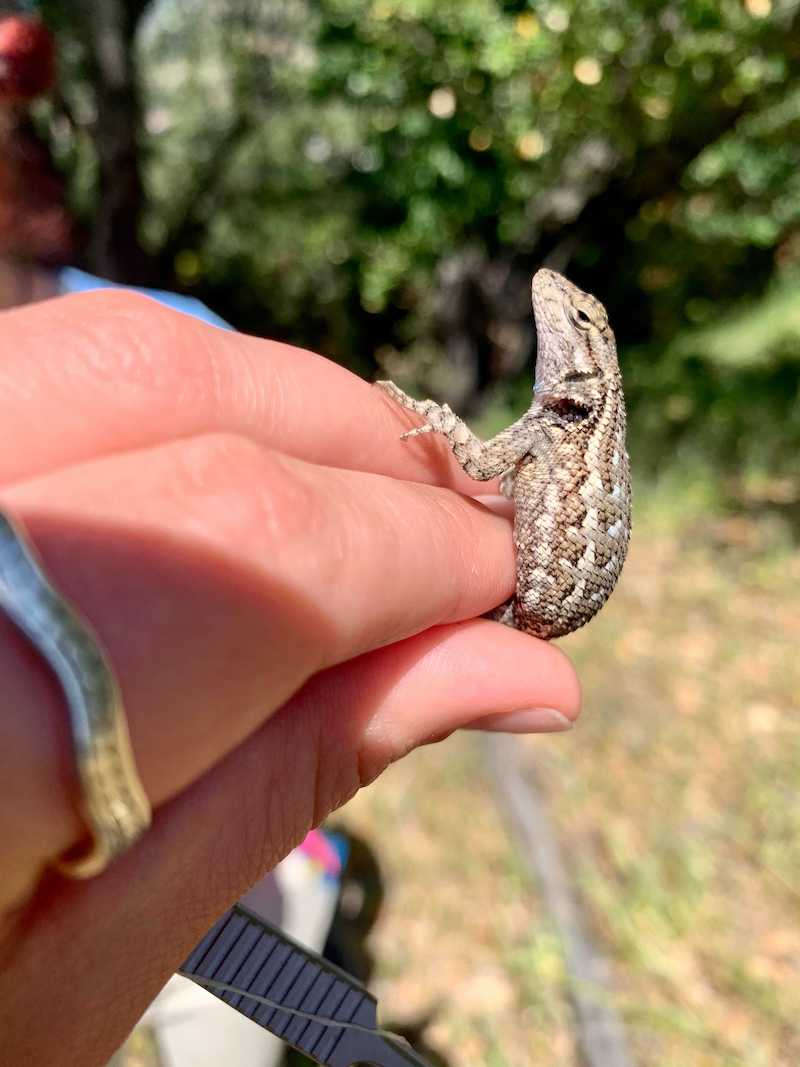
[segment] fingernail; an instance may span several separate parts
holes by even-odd
[[[573,727],[573,722],[557,710],[548,708],[530,708],[484,716],[470,724],[470,728],[497,732],[516,733],[546,733],[566,731]]]

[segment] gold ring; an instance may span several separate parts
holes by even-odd
[[[68,705],[75,758],[82,795],[82,809],[93,839],[88,848],[76,855],[68,854],[57,862],[58,870],[72,878],[88,878],[100,873],[114,857],[128,849],[151,824],[151,809],[135,766],[121,694],[113,670],[91,626],[48,580],[35,552],[19,523],[0,510],[0,607],[43,657],[61,684]]]

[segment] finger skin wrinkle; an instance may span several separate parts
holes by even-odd
[[[177,314],[149,297],[134,293],[112,291],[112,293],[92,292],[80,296],[86,305],[78,321],[85,335],[85,347],[76,349],[75,369],[86,371],[88,381],[80,384],[110,383],[117,387],[123,383],[143,388],[149,393],[171,393],[185,384],[191,384],[192,363],[176,365],[173,359],[165,359],[185,325]]]
[[[102,395],[110,384],[115,390],[115,398],[136,411],[143,399],[150,403],[162,398],[164,402],[182,405],[204,395],[214,375],[209,374],[207,345],[194,345],[190,351],[185,342],[187,331],[195,332],[195,321],[142,294],[113,290],[109,292],[91,292],[64,299],[64,303],[76,302],[75,313],[69,316],[67,329],[71,335],[66,352],[71,358],[68,364],[67,389],[98,389]],[[30,311],[42,314],[41,334],[52,337],[52,324],[36,306]],[[64,371],[64,362],[60,359],[46,369],[61,377]]]
[[[325,471],[326,491],[321,493],[317,469],[278,452],[263,449],[247,438],[231,434],[209,434],[187,443],[187,451],[180,450],[182,472],[173,488],[177,502],[196,500],[198,530],[208,529],[208,494],[219,496],[213,538],[224,546],[238,546],[243,554],[281,566],[299,588],[325,605],[325,591],[359,584],[353,571],[362,566],[364,552],[369,548],[362,543],[362,527],[371,520],[348,489],[346,476],[335,470]],[[248,491],[237,494],[230,493],[231,482],[246,486]],[[336,605],[329,597],[327,607],[335,613]]]
[[[240,552],[271,559],[295,545],[313,529],[318,496],[304,480],[298,477],[296,464],[282,454],[262,448],[247,437],[230,433],[216,433],[193,438],[166,451],[174,463],[173,469],[159,476],[161,500],[167,495],[172,499],[175,512],[183,522],[222,545],[240,547]],[[249,491],[237,493],[230,491],[237,484]],[[192,523],[191,508],[196,512]]]
[[[165,308],[149,297],[127,292],[89,292],[16,311],[18,327],[25,339],[24,366],[6,359],[0,372],[0,408],[9,433],[22,414],[14,397],[23,381],[28,403],[36,402],[40,421],[13,435],[27,447],[15,455],[5,449],[0,462],[0,481],[7,482],[67,466],[99,453],[119,452],[147,442],[151,425],[169,417],[175,437],[201,425],[215,377],[205,344],[186,344],[195,325],[187,316]],[[59,350],[53,349],[53,337],[61,335]]]
[[[97,436],[98,421],[117,437],[112,452],[149,444],[148,427],[157,426],[163,438],[226,430],[245,434],[257,427],[281,429],[286,418],[287,406],[283,368],[291,355],[296,363],[312,360],[343,375],[348,373],[312,353],[218,329],[165,306],[147,296],[126,291],[106,290],[68,296],[13,312],[24,326],[29,358],[25,377],[11,371],[0,377],[0,405],[5,391],[19,388],[18,382],[26,380],[28,395],[57,388],[67,409],[80,413],[91,407],[92,424],[85,427],[88,434]],[[64,334],[63,353],[53,354],[52,337],[60,325]],[[70,461],[85,459],[86,448],[76,447]]]
[[[384,395],[342,367],[316,353],[214,327],[162,305],[147,296],[123,291],[108,290],[67,296],[3,313],[5,350],[0,366],[0,424],[19,447],[0,451],[0,485],[95,458],[202,433],[235,432],[306,461],[474,491],[475,484],[465,476],[449,452],[434,441],[429,447],[413,447],[399,438],[406,427]]]
[[[440,555],[444,558],[449,554],[453,557],[453,572],[459,575],[470,574],[474,579],[478,574],[478,555],[474,550],[482,508],[479,504],[454,494],[441,494],[434,498],[432,514],[440,520],[430,525],[441,543]],[[445,615],[447,619],[463,618],[470,591],[468,583],[460,581],[452,585]],[[508,552],[497,558],[498,570],[502,568],[504,558],[513,558],[512,529],[508,525]]]

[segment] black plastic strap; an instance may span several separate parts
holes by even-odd
[[[428,1067],[401,1038],[377,1030],[377,1001],[366,989],[337,967],[298,944],[238,903],[213,926],[178,970],[235,1009],[320,1064],[336,1067],[349,1067],[356,1063],[369,1063],[385,1067]]]

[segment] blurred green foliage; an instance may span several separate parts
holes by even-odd
[[[546,261],[601,297],[608,307],[622,347],[638,455],[657,466],[686,447],[734,470],[751,466],[792,473],[800,441],[800,323],[794,307],[800,268],[800,8],[797,0],[326,0],[267,3],[248,0],[96,0],[93,13],[127,10],[141,96],[137,139],[144,196],[137,208],[139,233],[154,267],[153,281],[193,291],[242,328],[313,346],[367,375],[384,368],[471,411],[525,406],[526,385],[514,385],[533,351],[527,288],[531,271]],[[41,8],[60,33],[66,123],[55,106],[49,121],[57,156],[72,175],[74,202],[90,229],[97,203],[96,68],[70,4],[49,0]]]

